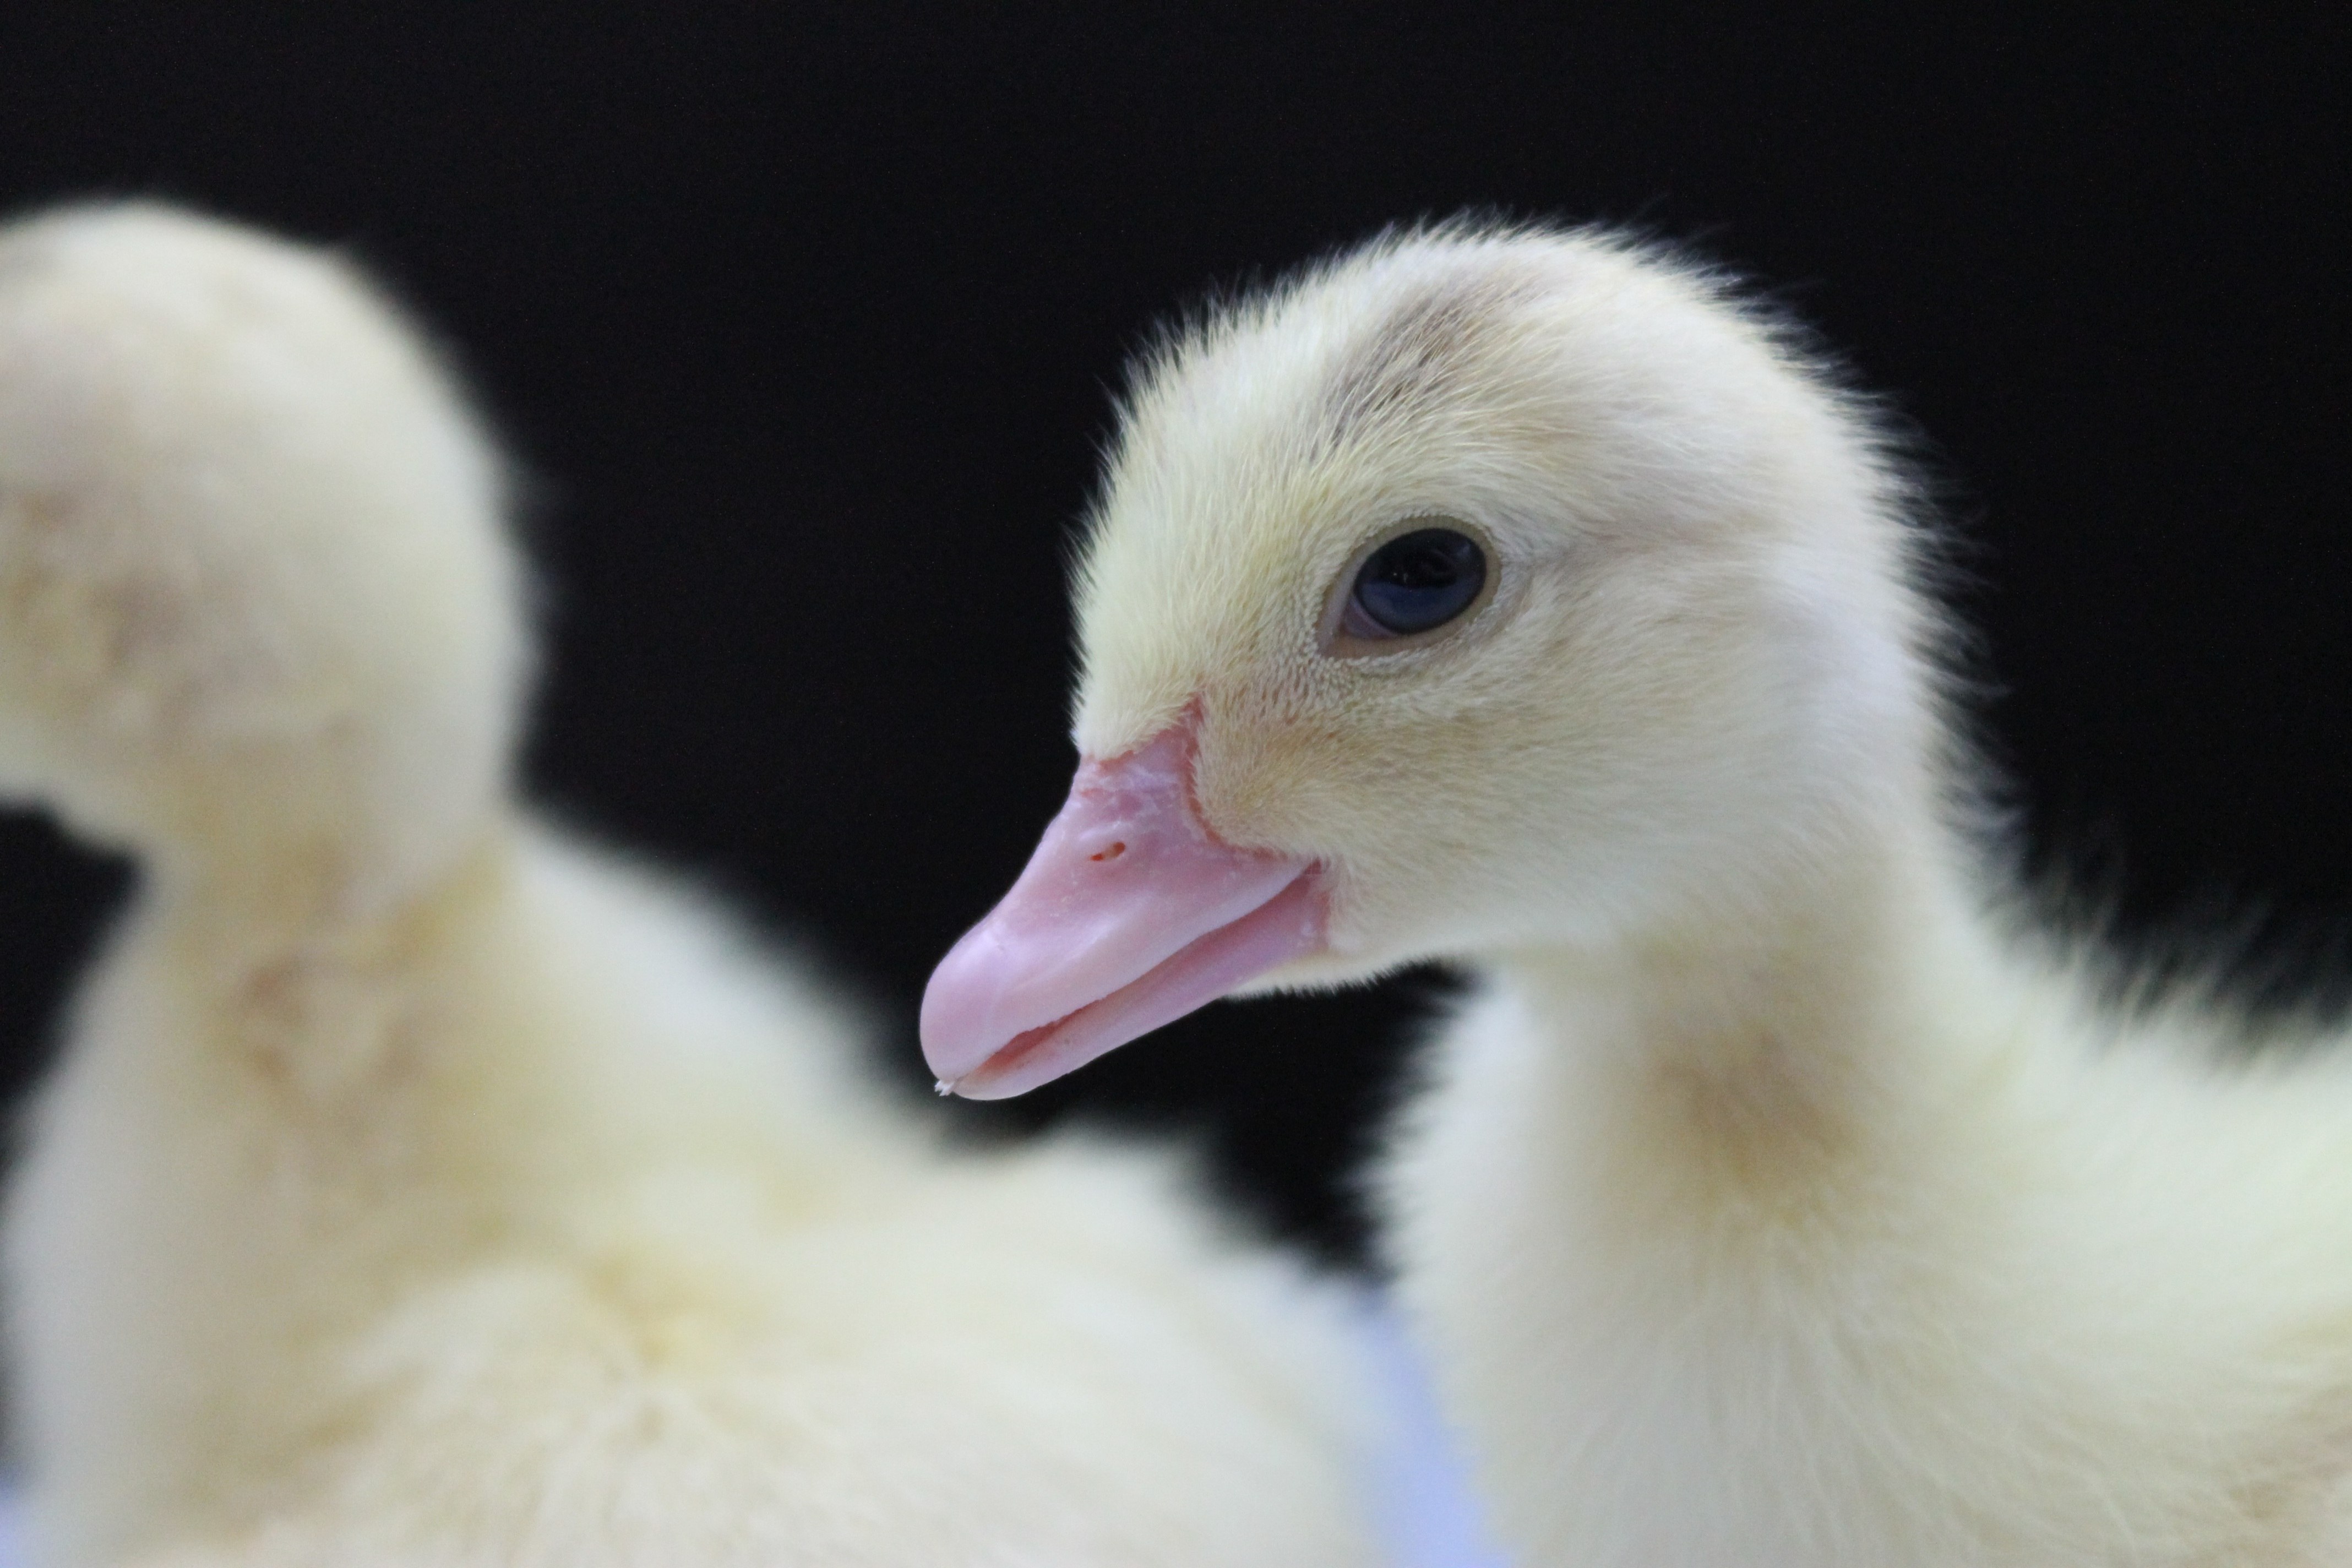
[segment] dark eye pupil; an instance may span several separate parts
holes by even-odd
[[[1369,619],[1390,633],[1403,636],[1428,630],[1454,619],[1476,600],[1486,582],[1486,563],[1483,551],[1472,538],[1451,529],[1431,528],[1406,533],[1383,544],[1365,563],[1353,587],[1354,601]]]

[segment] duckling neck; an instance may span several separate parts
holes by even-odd
[[[2026,1561],[2024,1554],[1882,1551],[1905,1527],[1881,1506],[1910,1489],[1833,1481],[1882,1475],[1886,1455],[1935,1455],[1943,1398],[1886,1394],[1855,1368],[1893,1366],[1998,1314],[2009,1277],[1979,1244],[1998,1229],[2027,1130],[2004,1083],[2018,990],[1950,838],[1908,829],[1855,840],[1732,919],[1696,922],[1606,952],[1564,945],[1494,954],[1486,989],[1450,1029],[1434,1077],[1384,1171],[1389,1239],[1404,1308],[1444,1354],[1442,1389],[1494,1484],[1498,1526],[1535,1561],[1631,1563]],[[1546,1500],[1609,1496],[1611,1510]],[[1843,1556],[1821,1549],[1832,1536],[1864,1543]],[[1869,1433],[1904,1434],[1873,1451]]]
[[[1605,951],[1559,948],[1499,955],[1488,1013],[1507,1028],[1471,1029],[1492,1050],[1505,1035],[1517,1038],[1531,1102],[1573,1119],[1575,1140],[1611,1189],[1677,1211],[1683,1222],[1853,1215],[1858,1193],[1883,1198],[1903,1179],[1936,1180],[1926,1165],[1938,1122],[1973,1103],[1962,1087],[1981,1074],[1987,1031],[1969,1027],[2013,984],[1979,912],[1961,849],[1937,826],[1910,822],[1861,837],[1830,864],[1807,867],[1731,915],[1719,913]]]
[[[429,874],[396,879],[373,873],[334,846],[289,845],[249,857],[174,860],[152,866],[119,961],[209,1026],[187,1032],[183,1042],[243,1085],[300,1089],[316,1101],[310,1110],[366,1104],[417,1002],[457,953],[479,940],[512,898],[518,824],[501,813],[481,821]],[[392,1115],[381,1100],[368,1113],[372,1121]]]

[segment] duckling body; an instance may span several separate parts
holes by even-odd
[[[702,899],[522,809],[509,784],[513,725],[530,660],[495,458],[414,339],[333,259],[187,216],[137,205],[65,212],[0,231],[0,789],[138,858],[141,892],[78,994],[60,1067],[39,1094],[7,1213],[8,1353],[36,1560],[57,1565],[706,1565],[1357,1564],[1375,1560],[1355,1467],[1371,1431],[1341,1305],[1284,1262],[1217,1234],[1163,1161],[1072,1141],[994,1157],[951,1155],[854,1069],[857,1021]]]
[[[1392,1243],[1412,1309],[1476,1447],[1487,1495],[1533,1563],[2314,1563],[2343,1562],[2352,1427],[2344,1248],[2336,1220],[2352,1203],[2339,1103],[2352,1089],[2341,1062],[2232,1068],[2187,1023],[2102,1041],[2071,976],[2024,977],[1962,917],[1933,958],[1914,941],[1936,915],[1906,899],[1846,934],[1833,972],[1795,953],[1604,977],[1557,959],[1498,967],[1452,1027],[1384,1175]]]
[[[1023,1090],[1214,994],[1347,983],[1416,959],[1453,960],[1477,985],[1439,1037],[1380,1176],[1402,1290],[1516,1560],[1561,1568],[2314,1565],[2352,1561],[2352,1068],[2340,1050],[2244,1054],[2226,1011],[2190,1001],[2113,1006],[2098,959],[2033,929],[1971,808],[1979,769],[1950,736],[1940,673],[1945,622],[1919,571],[1910,499],[1862,407],[1716,278],[1612,236],[1455,226],[1384,239],[1193,324],[1144,366],[1129,399],[1081,577],[1080,784],[1019,885],[942,966],[925,1005],[926,1049],[944,1082],[982,1098]],[[1143,847],[1097,875],[1085,858],[1109,840]]]

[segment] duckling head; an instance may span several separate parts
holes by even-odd
[[[47,804],[89,837],[141,854],[185,880],[257,882],[273,892],[320,883],[353,907],[381,903],[451,859],[502,800],[529,658],[520,567],[503,531],[504,466],[417,332],[337,257],[148,202],[68,207],[0,227],[0,803]]]
[[[1610,235],[1455,225],[1386,237],[1173,332],[1138,369],[1091,523],[1076,591],[1082,663],[1074,731],[1081,760],[1070,797],[1013,890],[943,961],[924,1000],[922,1040],[943,1089],[982,1099],[1020,1093],[1223,994],[1356,982],[1413,961],[1671,939],[1695,922],[1758,920],[1828,838],[1931,790],[1930,613],[1912,584],[1900,488],[1866,419],[1769,323],[1703,271]]]

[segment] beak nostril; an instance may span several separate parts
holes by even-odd
[[[1125,852],[1127,846],[1123,841],[1115,841],[1106,848],[1088,857],[1091,861],[1099,862],[1118,858]]]

